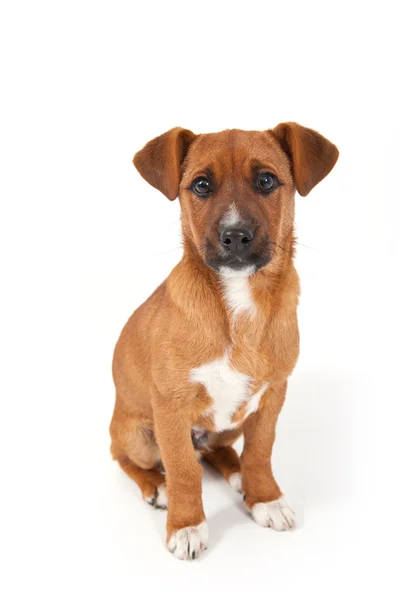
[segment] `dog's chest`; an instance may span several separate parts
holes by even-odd
[[[267,388],[268,384],[263,384],[257,392],[253,393],[253,382],[249,376],[234,369],[231,364],[227,355],[221,358],[205,364],[190,371],[190,381],[202,384],[212,402],[211,406],[205,411],[204,416],[212,417],[216,431],[221,431],[234,428],[252,413],[257,411],[260,399]],[[238,422],[234,417],[237,412],[244,405],[244,409]]]

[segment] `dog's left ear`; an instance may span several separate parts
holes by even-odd
[[[294,122],[282,123],[270,131],[275,135],[284,150],[291,160],[295,185],[300,195],[305,196],[332,170],[338,158],[339,152],[335,145],[314,130],[306,128]]]
[[[133,159],[133,163],[143,178],[154,187],[161,191],[169,200],[173,200],[177,197],[182,173],[182,164],[190,146],[196,135],[189,130],[177,127],[170,130],[147,143],[142,150],[136,153]]]

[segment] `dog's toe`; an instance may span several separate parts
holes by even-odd
[[[149,505],[154,506],[156,500],[155,495],[151,496],[144,497],[144,499]]]
[[[266,503],[257,503],[252,506],[251,511],[253,518],[257,524],[263,527],[270,527],[278,531],[282,531],[294,528],[296,524],[295,515],[283,496],[280,499]]]
[[[181,560],[192,560],[198,557],[202,551],[206,549],[208,544],[208,528],[206,520],[199,525],[194,527],[186,527],[176,531],[172,534],[167,544],[169,551],[177,558]]]
[[[164,483],[157,487],[157,495],[155,503],[156,508],[162,509],[166,510],[168,506],[168,497],[167,495],[166,484]]]
[[[234,473],[229,477],[228,482],[232,488],[236,491],[240,493],[242,492],[242,478],[241,473],[237,472],[235,473]]]
[[[146,490],[146,495],[143,495],[143,499],[150,505],[158,509],[162,509],[166,510],[168,506],[168,499],[167,495],[166,484],[162,482],[158,487],[152,486],[152,488]]]

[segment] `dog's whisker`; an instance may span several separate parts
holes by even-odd
[[[178,250],[182,250],[182,248],[181,246],[168,250],[166,250],[157,254],[156,256],[160,256],[169,253],[174,252]]]
[[[292,250],[287,249],[275,242],[271,240],[269,240],[265,243],[270,244],[271,244],[279,248],[285,252],[289,254],[292,254]]]
[[[317,248],[316,248],[300,243],[296,242],[296,245],[299,246],[304,247],[304,248],[316,251],[319,249]]]

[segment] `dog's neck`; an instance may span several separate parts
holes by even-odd
[[[207,311],[207,319],[219,316],[233,325],[239,315],[252,316],[256,314],[267,316],[274,312],[274,307],[282,301],[287,287],[291,289],[295,288],[296,273],[293,264],[295,240],[292,229],[279,246],[274,249],[272,260],[264,267],[253,274],[246,272],[236,272],[222,269],[219,274],[209,267],[191,239],[183,234],[184,253],[181,261],[174,271],[170,281],[170,290],[175,301],[182,304],[181,308],[186,312],[190,312],[194,318],[196,312]]]

